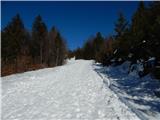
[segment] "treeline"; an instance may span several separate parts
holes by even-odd
[[[112,42],[113,38],[111,36],[109,37],[104,38],[99,31],[96,35],[96,36],[90,38],[86,41],[82,47],[83,48],[77,48],[77,49],[73,51],[69,51],[69,58],[74,57],[75,55],[75,59],[84,59],[89,60],[93,59],[97,62],[104,63],[105,59],[113,53],[113,47],[112,49],[113,40]]]
[[[47,30],[47,27],[43,21],[40,15],[37,16],[34,21],[32,26],[32,30],[31,32],[26,29],[21,19],[19,14],[17,14],[12,20],[1,32],[2,37],[1,42],[1,58],[2,56],[1,63],[1,74],[2,76],[7,75],[14,73],[27,71],[29,70],[33,70],[46,67],[50,67],[62,65],[64,62],[66,57],[67,49],[66,43],[59,32],[55,27],[52,27],[50,31]]]
[[[127,60],[131,61],[132,63],[136,63],[137,60],[141,60],[146,61],[153,57],[157,60],[156,65],[160,60],[160,8],[160,2],[152,2],[148,5],[146,6],[143,2],[139,2],[139,5],[137,9],[133,15],[130,23],[128,22],[122,13],[120,13],[117,21],[115,24],[115,34],[109,37],[110,38],[105,38],[99,33],[93,38],[90,39],[86,41],[82,47],[74,51],[70,51],[69,57],[70,56],[76,56],[76,59],[95,59],[96,62],[100,62],[104,65],[110,65],[113,61],[117,63],[118,64],[120,64]],[[160,70],[155,68],[154,73],[155,71],[157,75],[160,75]],[[148,73],[152,71],[145,66],[146,68],[146,73]]]

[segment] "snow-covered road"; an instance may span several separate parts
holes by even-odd
[[[2,119],[5,120],[55,120],[59,119],[64,120],[69,119],[75,120],[80,119],[82,120],[87,119],[92,120],[97,119],[104,120],[108,120],[112,119],[116,120],[137,120],[139,119],[126,105],[121,102],[114,92],[104,85],[103,80],[97,73],[94,69],[93,61],[77,60],[71,60],[66,65],[58,67],[39,70],[5,77],[2,77]]]

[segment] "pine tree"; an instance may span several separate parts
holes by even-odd
[[[96,35],[95,39],[93,41],[93,48],[94,58],[96,61],[97,62],[101,62],[101,54],[104,49],[104,39],[99,31]]]
[[[127,36],[129,28],[128,26],[128,22],[122,13],[120,13],[118,17],[118,19],[116,23],[115,24],[115,31],[116,33],[114,38],[115,38],[113,45],[114,45],[114,50],[117,50],[116,56],[117,58],[121,57],[119,58],[123,58],[125,59],[128,53],[128,46],[129,46],[128,42],[128,38],[127,37],[129,36]]]
[[[152,2],[151,6],[150,4],[149,13],[149,19],[148,17],[150,25],[150,29],[149,33],[150,37],[149,36],[150,41],[148,42],[149,46],[148,44],[150,50],[152,51],[153,56],[158,57],[156,58],[160,60],[160,56],[159,52],[160,54],[160,48],[159,50],[160,46],[160,33],[159,35],[160,27],[160,13],[159,15],[160,7],[160,2],[156,1],[154,2]]]
[[[93,39],[95,38],[89,38],[85,43],[83,46],[83,55],[84,59],[89,60],[94,59],[93,48]]]
[[[25,29],[22,21],[19,15],[17,14],[7,26],[1,31],[2,39],[1,43],[2,47],[2,75],[6,75],[15,73],[19,72],[23,72],[29,70],[43,68],[41,67],[53,66],[62,65],[64,62],[67,54],[67,48],[65,40],[64,40],[60,34],[55,28],[55,27],[52,28],[49,34],[48,33],[47,28],[45,24],[42,20],[41,16],[37,16],[33,24],[31,34]]]
[[[42,20],[41,16],[39,15],[38,15],[35,20],[32,27],[32,55],[34,59],[36,59],[37,62],[38,60],[41,64],[49,62],[48,61],[48,43],[49,45],[48,35],[47,28],[45,24]]]
[[[136,59],[141,59],[139,58],[147,59],[152,53],[149,49],[148,44],[149,46],[150,36],[150,27],[149,18],[149,14],[148,10],[144,4],[145,3],[141,1],[139,4],[138,8],[134,15],[133,15],[131,27],[131,39],[133,42],[132,41],[133,54],[134,54]]]
[[[54,43],[54,47],[55,61],[55,65],[58,66],[63,64],[64,62],[64,58],[65,60],[67,50],[65,41],[63,40],[59,32],[58,32],[55,39]]]
[[[113,57],[113,39],[110,35],[110,37],[105,38],[104,43],[104,50],[102,56],[102,64],[105,66],[110,64],[110,61]]]
[[[127,27],[128,23],[123,14],[121,13],[119,13],[119,16],[117,22],[115,24],[115,31],[116,33],[115,38],[118,39],[120,37],[125,33],[128,26]]]
[[[78,47],[75,51],[75,59],[84,59],[83,53],[84,55],[84,53],[82,48]]]
[[[147,18],[148,18],[147,16],[148,12],[147,14],[147,9],[144,4],[145,3],[141,1],[139,4],[138,8],[134,15],[133,14],[131,29],[133,34],[132,38],[133,37],[134,40],[135,38],[134,42],[135,44],[139,44],[143,42],[141,41],[147,40],[148,36],[147,37],[148,33],[148,26],[149,26]]]
[[[49,65],[51,66],[55,66],[56,64],[56,55],[55,50],[56,52],[55,48],[56,50],[55,45],[55,40],[58,33],[58,32],[55,27],[52,27],[49,33],[49,49],[48,47],[49,51]]]
[[[2,31],[2,43],[1,41],[2,47],[2,59],[7,62],[8,60],[14,62],[12,61],[16,61],[17,57],[17,56],[22,54],[21,52],[24,47],[22,46],[25,44],[22,44],[27,42],[26,31],[25,29],[22,21],[19,14],[18,13],[15,17],[14,16],[12,20]]]

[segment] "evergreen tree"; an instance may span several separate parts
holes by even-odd
[[[139,4],[138,8],[134,15],[133,15],[131,27],[131,32],[132,34],[130,36],[132,43],[133,53],[136,59],[140,59],[141,58],[146,59],[153,54],[151,50],[149,48],[151,39],[150,41],[151,34],[150,36],[151,29],[150,26],[151,26],[150,24],[149,11],[144,4],[145,3],[141,1]]]
[[[55,59],[55,65],[58,66],[63,64],[64,62],[64,58],[65,60],[67,50],[65,41],[63,40],[59,32],[58,32],[55,39],[54,43],[54,47]]]
[[[154,2],[152,2],[151,6],[150,4],[149,13],[149,19],[148,17],[150,24],[150,29],[149,33],[150,37],[149,36],[150,41],[148,43],[149,48],[152,52],[153,56],[158,57],[156,58],[160,60],[160,56],[159,52],[160,54],[160,48],[159,50],[160,46],[160,33],[159,35],[160,27],[160,11],[159,13],[160,9],[160,2],[156,1]]]
[[[34,59],[36,59],[37,62],[40,58],[40,62],[41,64],[45,63],[48,63],[48,43],[49,45],[48,35],[47,28],[45,24],[42,20],[41,16],[39,15],[38,15],[35,20],[32,27],[32,55]]]
[[[141,1],[139,4],[138,8],[134,15],[133,14],[131,29],[133,31],[131,31],[133,35],[132,37],[134,40],[134,44],[141,44],[143,41],[148,39],[148,34],[149,36],[148,32],[148,28],[149,24],[147,18],[148,18],[147,15],[148,17],[147,13],[148,15],[147,9],[144,4],[145,3]]]
[[[93,45],[93,39],[95,38],[89,38],[85,43],[83,47],[83,55],[84,59],[88,60],[93,59],[94,59],[93,48],[94,50]]]
[[[80,48],[78,47],[75,51],[75,59],[84,59],[84,55],[83,57],[84,52],[83,52],[82,48]]]
[[[110,35],[110,37],[105,38],[104,45],[105,47],[103,48],[105,48],[103,52],[102,60],[102,64],[105,66],[110,64],[110,61],[113,57],[113,39]]]
[[[24,43],[27,43],[26,31],[25,29],[22,21],[19,14],[17,14],[12,20],[2,31],[2,39],[1,43],[2,47],[2,59],[7,62],[8,60],[13,62],[14,60],[16,63],[17,56],[22,54],[21,52],[24,47],[23,48]]]
[[[98,32],[94,40],[93,41],[93,48],[94,58],[97,62],[101,62],[101,56],[102,52],[104,49],[104,39],[101,34],[102,33]]]
[[[66,57],[67,50],[66,43],[59,33],[55,28],[55,27],[52,28],[49,34],[48,33],[47,28],[43,21],[42,20],[41,16],[37,16],[33,24],[32,29],[31,36],[30,34],[25,28],[19,15],[16,15],[8,25],[1,31],[2,39],[1,43],[2,47],[2,75],[6,75],[19,72],[23,72],[29,70],[38,69],[43,67],[52,66],[62,65],[63,64]]]
[[[71,58],[75,57],[75,50],[68,50],[67,54],[67,58],[71,59]]]
[[[128,52],[128,45],[129,47],[128,40],[128,31],[129,33],[128,21],[127,21],[122,13],[120,13],[117,21],[115,25],[115,31],[116,33],[114,43],[114,47],[115,51],[117,48],[117,52],[116,57],[119,58],[117,57],[125,58],[127,56]]]
[[[52,27],[51,31],[49,33],[49,49],[48,47],[49,51],[49,65],[51,66],[55,66],[56,64],[56,55],[55,50],[56,52],[55,48],[56,50],[55,45],[55,40],[58,33],[55,27]]]
[[[119,13],[119,16],[117,22],[115,24],[115,31],[116,33],[115,38],[118,39],[120,37],[125,33],[128,26],[127,27],[128,23],[123,14],[121,13]]]

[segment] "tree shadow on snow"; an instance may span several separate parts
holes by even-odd
[[[146,113],[150,112],[155,113],[160,113],[160,98],[156,97],[154,91],[160,88],[160,82],[157,80],[151,78],[150,75],[148,75],[142,78],[140,78],[136,76],[132,76],[130,75],[126,72],[121,72],[118,68],[108,69],[110,68],[100,66],[95,64],[94,66],[95,66],[94,70],[98,73],[102,74],[103,75],[110,80],[111,84],[111,87],[115,93],[116,92],[119,95],[125,99],[134,106],[135,106],[135,108],[141,111]],[[104,80],[105,82],[105,79]]]

